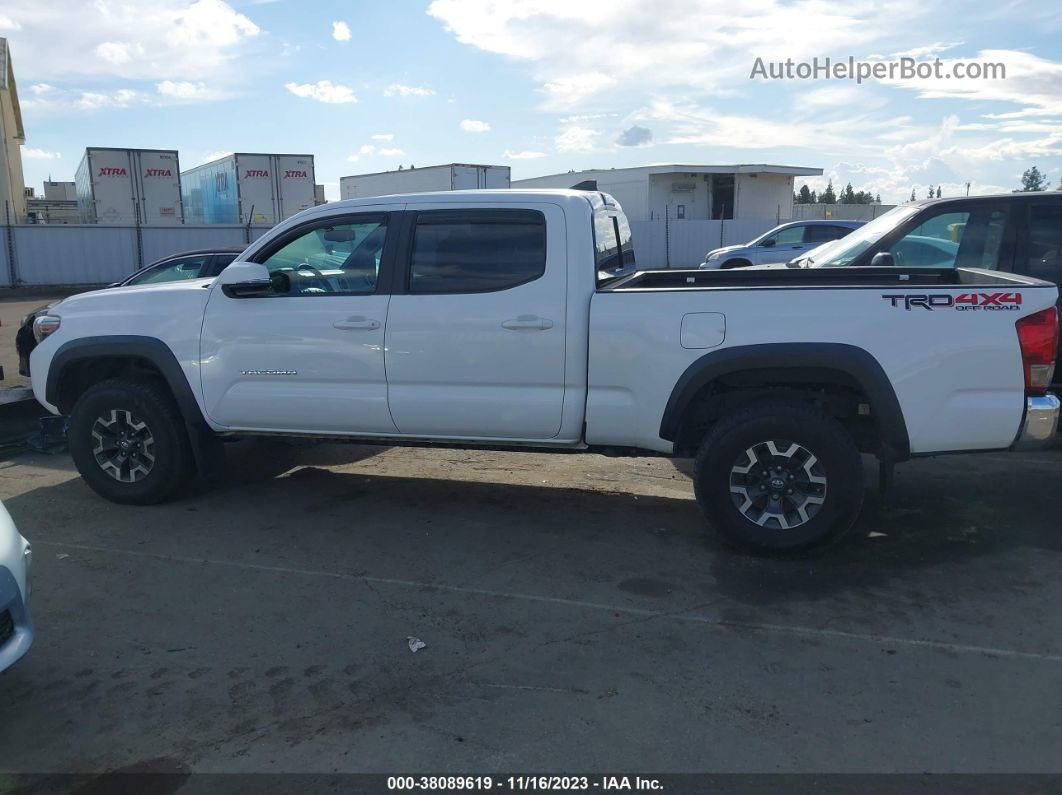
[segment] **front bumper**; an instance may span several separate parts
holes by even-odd
[[[1055,395],[1050,393],[1044,396],[1027,397],[1027,403],[1021,429],[1011,448],[1015,450],[1030,450],[1041,449],[1050,445],[1054,440],[1058,425],[1061,403]]]
[[[33,638],[33,630],[28,611],[21,591],[13,573],[6,566],[0,566],[0,671],[7,669],[25,654],[31,646]]]

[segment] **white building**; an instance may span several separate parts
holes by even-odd
[[[20,146],[25,143],[25,135],[7,39],[0,37],[0,223],[4,223],[9,216],[11,223],[21,222],[26,210],[23,173]]]
[[[512,181],[512,188],[577,188],[607,192],[619,201],[631,221],[665,220],[721,220],[749,218],[787,219],[791,216],[795,177],[818,176],[824,172],[819,168],[756,164],[726,165],[699,165],[668,164],[625,168],[577,171]]]

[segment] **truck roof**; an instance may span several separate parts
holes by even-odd
[[[919,208],[936,204],[952,202],[956,203],[963,202],[971,202],[999,200],[1003,199],[1012,200],[1041,200],[1053,198],[1057,200],[1060,198],[1060,190],[1047,190],[1045,191],[1017,191],[1006,193],[997,193],[958,197],[945,197],[929,199],[924,199],[906,203],[907,205],[914,206]]]
[[[346,199],[318,206],[316,210],[344,208],[371,205],[402,204],[428,201],[441,204],[466,202],[472,200],[486,199],[505,203],[538,200],[546,198],[581,198],[596,207],[605,203],[600,192],[568,189],[472,189],[466,190],[441,191],[397,194]]]

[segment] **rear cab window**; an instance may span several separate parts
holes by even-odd
[[[631,230],[628,220],[621,210],[607,206],[594,208],[593,219],[595,255],[598,286],[636,271],[636,264]]]

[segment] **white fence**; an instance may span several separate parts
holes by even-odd
[[[0,225],[0,287],[98,285],[120,280],[158,259],[179,252],[220,245],[235,246],[245,245],[268,231],[269,226],[204,225],[142,226],[76,225]],[[638,265],[643,268],[696,267],[708,251],[719,246],[744,243],[776,225],[774,217],[719,221],[699,220],[659,220],[631,222]]]
[[[817,203],[813,204],[793,204],[792,220],[845,220],[870,221],[892,209],[897,205],[873,204],[828,204]]]
[[[105,284],[122,279],[148,264],[168,255],[213,246],[241,246],[267,232],[270,226],[215,225],[131,226],[42,224],[0,227],[0,287],[22,286],[68,286]]]

